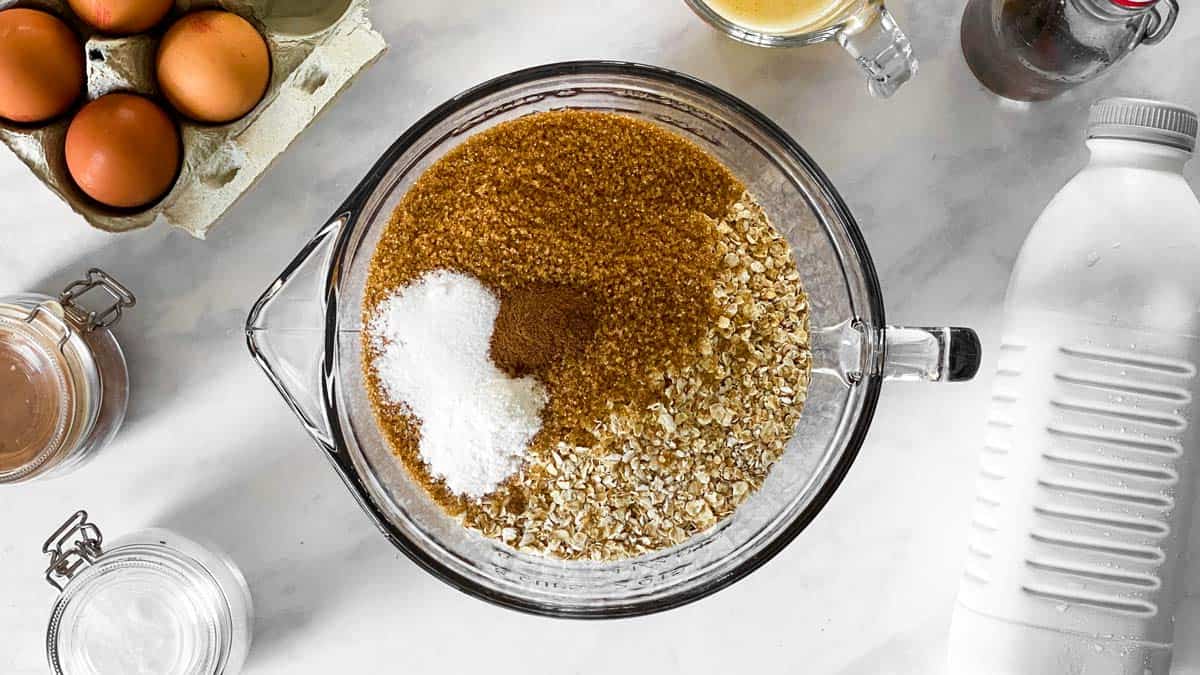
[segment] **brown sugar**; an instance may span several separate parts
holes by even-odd
[[[689,142],[654,125],[617,114],[559,110],[513,120],[477,134],[433,164],[404,195],[377,246],[368,275],[364,311],[367,315],[392,292],[434,269],[450,269],[474,275],[501,297],[516,289],[540,283],[586,290],[595,300],[593,347],[550,368],[542,378],[551,396],[543,417],[545,428],[559,426],[559,432],[586,429],[613,404],[649,405],[657,394],[652,376],[671,362],[686,360],[717,311],[711,292],[719,263],[711,218],[720,218],[742,192],[742,186],[721,164]]]
[[[596,324],[592,302],[586,294],[570,288],[545,284],[537,284],[512,290],[502,298],[498,314],[494,322],[489,354],[497,367],[515,377],[533,375],[540,378],[549,366],[568,355],[578,354],[590,341],[595,331]]]
[[[713,290],[720,263],[713,220],[721,218],[744,189],[725,167],[690,142],[655,125],[617,114],[579,111],[553,111],[516,119],[476,134],[429,167],[405,194],[380,238],[369,269],[363,308],[367,320],[383,299],[431,270],[448,269],[474,275],[501,297],[515,289],[541,283],[583,289],[594,299],[595,331],[589,348],[556,363],[541,375],[550,399],[542,412],[543,428],[529,449],[533,471],[557,441],[589,441],[591,427],[616,407],[646,407],[661,394],[661,374],[669,363],[686,364],[717,314]],[[407,467],[452,514],[482,508],[454,494],[430,476],[419,455],[419,423],[375,394],[380,389],[370,362],[370,337],[364,332],[364,366],[381,429]]]
[[[399,406],[389,405],[380,395],[370,336],[364,331],[364,368],[379,427],[407,469],[450,514],[460,516],[464,524],[515,546],[567,558],[619,558],[670,545],[699,526],[639,532],[634,528],[605,540],[580,541],[610,512],[630,515],[659,513],[633,503],[647,488],[632,476],[658,463],[663,447],[620,445],[610,431],[616,417],[640,427],[644,414],[667,401],[672,374],[691,372],[697,362],[712,357],[714,327],[730,323],[718,283],[733,271],[746,275],[750,266],[729,267],[730,244],[720,225],[744,195],[744,186],[720,163],[691,142],[656,125],[619,114],[566,110],[540,113],[499,124],[468,139],[430,166],[402,198],[380,239],[370,265],[363,308],[367,322],[383,299],[428,272],[444,268],[475,276],[501,299],[501,314],[494,324],[493,361],[512,374],[536,374],[548,393],[540,431],[528,447],[526,466],[493,493],[477,501],[457,496],[431,475],[419,456],[420,423]],[[588,462],[610,462],[589,510],[577,509],[578,521],[564,524],[557,475]],[[764,324],[764,334],[804,323],[793,306],[787,319]],[[794,266],[785,243],[770,260],[777,270]],[[792,423],[798,406],[781,404],[777,427]],[[798,279],[780,280],[800,298]],[[796,375],[788,385],[801,390],[807,382]],[[759,229],[753,247],[769,244]],[[752,442],[745,452],[767,457]],[[775,401],[759,392],[737,394]]]

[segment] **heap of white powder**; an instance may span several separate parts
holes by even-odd
[[[438,269],[403,287],[381,303],[368,325],[376,355],[373,364],[386,397],[394,404],[403,404],[420,422],[420,455],[434,476],[443,479],[450,491],[476,499],[493,491],[522,465],[527,445],[541,427],[539,415],[547,399],[545,390],[533,377],[513,378],[498,369],[489,358],[489,344],[500,301],[473,276]]]

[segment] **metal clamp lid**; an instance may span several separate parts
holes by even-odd
[[[102,554],[101,546],[103,541],[102,533],[95,524],[88,522],[88,513],[81,509],[75,513],[54,532],[43,545],[43,553],[50,556],[50,562],[45,575],[47,582],[61,592],[81,569],[91,566]]]
[[[1145,26],[1140,42],[1144,44],[1151,45],[1161,42],[1172,30],[1177,20],[1180,9],[1177,0],[1156,0],[1147,4],[1124,4],[1115,0],[1113,1],[1126,7],[1138,8],[1143,7],[1150,7],[1149,18]],[[1164,4],[1166,8],[1165,13],[1159,10]]]
[[[72,282],[59,296],[59,301],[67,315],[86,332],[99,328],[108,328],[120,320],[123,310],[136,305],[136,298],[128,288],[102,270],[93,267],[87,273],[86,278]],[[108,294],[113,302],[99,311],[88,310],[76,301],[93,288],[99,288]]]

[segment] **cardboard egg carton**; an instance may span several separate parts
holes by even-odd
[[[65,0],[0,0],[0,10],[21,7],[46,10],[64,20],[81,36],[86,66],[86,93],[67,114],[40,125],[16,125],[0,118],[0,138],[40,179],[92,225],[106,231],[123,232],[148,226],[160,220],[202,238],[235,201],[259,179],[271,164],[365,67],[374,62],[387,48],[382,36],[372,29],[367,14],[367,0],[245,0],[203,1],[177,0],[175,9],[160,25],[145,34],[122,37],[105,36],[74,16]],[[110,208],[91,200],[75,185],[66,168],[64,145],[69,121],[84,103],[117,90],[148,94],[177,119],[183,144],[182,169],[173,187],[159,202],[135,212]],[[159,93],[153,65],[159,40],[169,26],[187,11],[221,8],[246,17],[266,38],[272,61],[270,84],[264,97],[247,116],[219,126],[196,123],[178,114]]]

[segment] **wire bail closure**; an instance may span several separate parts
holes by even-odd
[[[62,335],[58,342],[58,347],[61,351],[77,329],[85,333],[89,333],[99,328],[107,328],[116,324],[120,319],[124,310],[136,306],[136,298],[128,288],[102,270],[95,268],[91,268],[84,279],[72,282],[58,295],[58,304],[66,321],[62,328]],[[107,294],[112,301],[109,305],[98,311],[89,310],[76,301],[94,288],[99,288]],[[32,309],[24,320],[31,325],[40,312],[46,311],[50,314],[57,314],[55,310],[46,308],[48,303],[42,303]]]
[[[79,510],[58,528],[44,543],[42,552],[50,556],[50,562],[47,568],[45,578],[48,583],[62,592],[79,571],[92,565],[102,554],[103,535],[97,525],[89,522],[86,510]]]
[[[59,301],[67,315],[87,333],[98,328],[109,328],[120,320],[123,310],[136,305],[136,298],[128,288],[105,272],[97,268],[92,268],[87,273],[86,278],[72,283],[59,295]],[[112,301],[109,305],[98,311],[88,310],[76,301],[95,287],[104,291]]]

